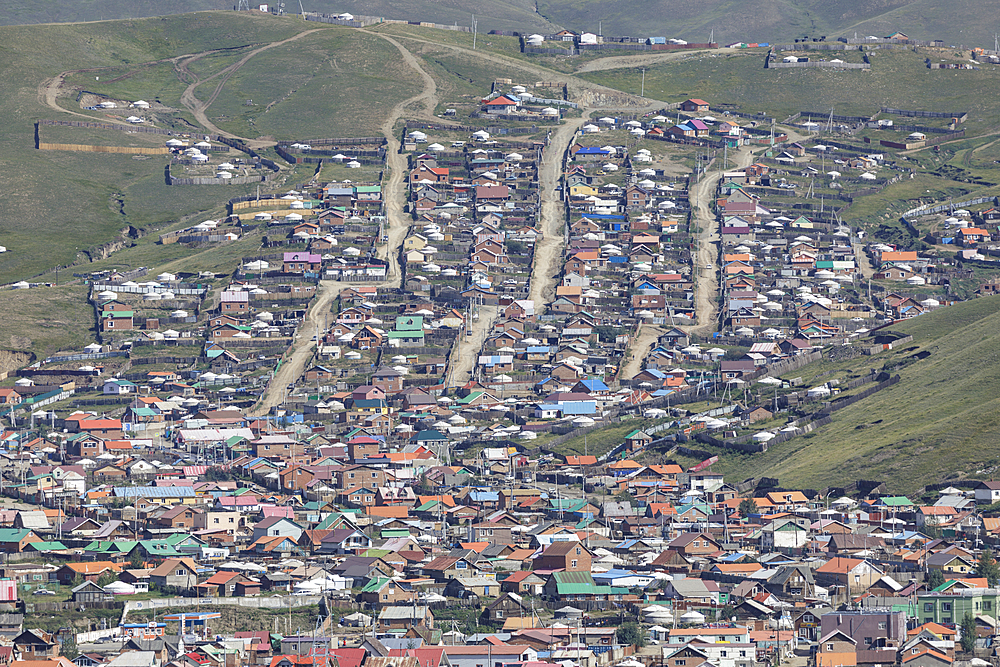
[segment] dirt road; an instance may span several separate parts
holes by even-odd
[[[321,28],[317,28],[299,33],[287,39],[270,43],[253,50],[235,63],[204,79],[200,80],[185,66],[206,54],[199,54],[184,61],[179,61],[179,66],[189,74],[195,77],[195,81],[186,88],[182,94],[180,100],[183,105],[191,111],[197,121],[207,130],[212,133],[246,142],[252,148],[262,148],[276,144],[272,141],[259,141],[237,136],[221,130],[209,121],[205,112],[218,96],[225,85],[231,77],[236,72],[253,57],[265,51],[297,40],[305,36],[318,32]],[[202,102],[195,96],[194,91],[200,86],[218,77],[221,79],[206,101]]]
[[[652,53],[643,53],[642,55],[612,56],[596,59],[588,62],[576,70],[575,74],[613,69],[632,68],[639,66],[660,64],[668,61],[681,59],[690,55],[702,55],[708,53],[715,53],[729,51],[726,49],[703,49],[699,50],[687,50]]]
[[[292,353],[286,356],[285,361],[272,378],[266,391],[251,411],[251,416],[262,416],[268,414],[272,408],[281,404],[286,394],[287,386],[296,382],[302,375],[306,365],[312,357],[317,341],[312,339],[318,330],[320,337],[326,332],[328,322],[333,318],[329,307],[341,290],[351,284],[332,281],[322,281],[317,296],[312,302],[302,324],[298,327],[292,345]]]
[[[590,112],[585,112],[582,117],[565,123],[552,135],[549,146],[545,148],[539,170],[540,216],[542,239],[536,243],[529,287],[529,298],[534,301],[536,314],[543,314],[546,303],[554,297],[555,285],[562,257],[562,250],[565,239],[565,216],[564,207],[556,188],[560,183],[563,166],[563,157],[576,132],[589,118]]]
[[[864,252],[864,245],[856,238],[851,238],[852,249],[854,252],[857,266],[861,273],[863,278],[870,279],[873,275],[875,271],[868,254]]]
[[[686,331],[702,335],[708,335],[717,329],[717,307],[716,298],[719,292],[719,282],[717,262],[720,238],[718,231],[718,225],[709,205],[715,195],[717,183],[722,178],[722,169],[706,175],[692,187],[689,196],[693,213],[693,224],[699,228],[696,238],[697,249],[692,266],[692,270],[695,281],[695,301],[697,324],[680,327]],[[740,150],[736,159],[737,168],[747,167],[752,161],[753,155],[749,148],[745,147]]]
[[[642,362],[647,353],[656,342],[663,331],[660,327],[640,323],[638,331],[629,348],[629,355],[618,377],[629,379],[633,377],[643,369]]]
[[[471,378],[480,352],[485,341],[499,312],[499,308],[495,306],[482,306],[479,311],[479,318],[469,323],[468,332],[461,332],[451,352],[449,363],[449,373],[445,387],[456,387],[463,384]]]
[[[409,225],[409,219],[403,211],[406,198],[404,179],[407,167],[406,158],[399,153],[400,141],[395,135],[395,126],[409,105],[422,102],[431,115],[437,103],[435,82],[420,66],[418,61],[394,39],[379,35],[398,47],[405,61],[413,67],[424,82],[422,92],[395,105],[381,129],[388,142],[387,151],[387,164],[388,176],[384,182],[383,191],[388,228],[386,245],[378,248],[378,255],[390,262],[386,280],[375,286],[399,288],[403,277],[398,263],[399,253]],[[274,376],[252,411],[253,415],[264,415],[283,401],[288,385],[298,381],[312,355],[316,343],[312,339],[318,323],[321,335],[324,331],[332,301],[339,295],[340,291],[351,284],[334,281],[321,281],[318,292],[303,323],[298,329],[285,362]]]
[[[138,66],[152,65],[171,62],[181,71],[196,79],[182,92],[181,103],[191,111],[195,118],[208,132],[243,141],[253,148],[262,148],[274,145],[274,141],[260,141],[237,136],[219,129],[207,119],[205,111],[215,100],[230,77],[255,55],[272,48],[286,44],[323,29],[317,28],[299,33],[287,39],[269,43],[255,49],[233,64],[205,79],[200,79],[187,68],[188,64],[218,51],[212,50],[199,53],[182,55],[139,64]],[[88,70],[70,70],[43,81],[38,90],[40,102],[52,109],[89,120],[129,125],[126,121],[112,118],[96,119],[92,116],[63,108],[56,102],[67,75]],[[200,101],[194,94],[194,90],[221,75],[222,79],[205,102]]]

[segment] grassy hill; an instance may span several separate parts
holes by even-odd
[[[923,485],[961,477],[985,477],[984,470],[1000,464],[1000,335],[1000,297],[988,297],[961,303],[891,327],[913,335],[914,341],[890,352],[840,363],[821,362],[794,372],[807,380],[807,386],[834,379],[859,375],[873,367],[899,372],[902,382],[833,414],[833,422],[811,434],[776,445],[763,454],[739,455],[722,452],[718,470],[739,479],[762,475],[778,478],[782,486],[821,487],[848,483],[857,479],[885,479],[891,491],[912,492]],[[820,380],[808,381],[818,374],[830,372]],[[924,359],[914,357],[921,352],[930,353]]]
[[[929,70],[923,59],[930,57],[935,60],[955,54],[949,49],[923,49],[918,53],[902,50],[872,52],[872,70],[764,69],[764,52],[698,53],[680,60],[656,65],[645,65],[645,89],[648,96],[667,101],[678,101],[696,95],[713,102],[738,104],[744,111],[765,111],[779,120],[802,109],[827,114],[832,108],[841,115],[867,115],[877,112],[881,106],[910,109],[970,112],[969,130],[992,129],[997,112],[996,102],[979,91],[1000,85],[1000,66],[988,65],[978,70]],[[642,75],[640,67],[582,73],[582,78],[628,91],[639,91]],[[811,52],[819,57],[844,57],[832,52]]]
[[[989,4],[967,0],[942,4],[932,0],[845,0],[837,3],[818,0],[708,0],[698,3],[675,0],[654,0],[641,6],[610,0],[499,0],[485,5],[471,0],[301,0],[304,10],[331,13],[347,11],[355,14],[469,26],[475,13],[481,31],[509,29],[525,32],[548,32],[560,27],[595,32],[602,26],[604,35],[662,36],[683,38],[692,41],[707,41],[713,30],[718,42],[790,40],[797,37],[837,36],[851,34],[883,36],[899,30],[919,39],[941,38],[951,44],[992,46],[995,22]],[[0,3],[0,25],[133,19],[208,10],[232,10],[238,0],[77,0],[67,3],[48,0],[25,4],[6,0]],[[299,12],[297,0],[286,1],[288,12]]]
[[[917,39],[945,39],[948,43],[986,46],[993,44],[993,23],[987,6],[972,0],[961,0],[945,5],[929,0],[846,0],[838,2],[824,2],[820,0],[783,0],[769,2],[764,0],[709,0],[693,3],[676,0],[657,0],[638,6],[613,0],[538,0],[539,12],[551,21],[579,31],[586,30],[596,32],[602,22],[604,35],[668,36],[700,42],[707,41],[712,29],[718,42],[790,40],[797,37],[837,36],[850,34],[883,36],[899,30]]]
[[[74,117],[44,105],[42,85],[48,78],[70,70],[89,70],[67,76],[64,95],[56,101],[63,109],[83,113],[75,92],[83,89],[123,100],[154,100],[174,110],[163,115],[160,125],[188,131],[198,127],[179,99],[195,75],[203,81],[257,47],[315,28],[317,32],[257,55],[231,77],[207,112],[212,122],[241,136],[312,137],[376,132],[392,105],[419,90],[392,44],[364,32],[320,24],[307,24],[297,19],[210,12],[194,15],[71,25],[0,27],[0,39],[8,60],[0,79],[6,93],[0,101],[0,114],[10,120],[0,128],[0,184],[5,194],[5,214],[0,222],[0,243],[10,250],[0,256],[0,284],[35,275],[57,263],[65,265],[131,227],[143,230],[215,211],[230,197],[253,192],[254,186],[172,188],[164,183],[162,158],[136,160],[128,156],[33,150],[34,119]],[[192,63],[188,72],[181,72],[169,58],[228,48],[236,51],[209,55]],[[194,89],[199,98],[208,100],[219,81],[216,77]],[[64,130],[55,141],[87,143]],[[96,121],[108,120],[97,113],[88,112]],[[113,137],[93,143],[116,143]]]
[[[301,0],[303,9],[310,12],[333,13],[349,12],[359,15],[470,26],[472,13],[476,15],[480,31],[486,32],[493,29],[550,30],[556,28],[535,11],[533,3],[528,0],[499,0],[485,5],[471,0],[417,0],[410,2],[395,0]],[[54,0],[42,0],[32,3],[21,3],[4,0],[0,3],[0,25],[16,25],[133,19],[180,14],[210,10],[233,10],[238,4],[238,0],[75,0],[71,2],[58,2]],[[298,14],[299,0],[284,0],[288,14]],[[251,0],[250,7],[262,4],[264,0]],[[273,7],[276,2],[267,2]]]

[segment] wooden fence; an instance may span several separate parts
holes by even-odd
[[[165,168],[167,184],[172,186],[177,185],[238,185],[265,182],[272,180],[278,175],[279,171],[272,171],[250,176],[235,177],[227,179],[212,177],[176,177],[171,174],[169,165]]]
[[[169,154],[170,150],[165,147],[134,147],[73,144],[51,143],[38,141],[36,144],[38,150],[51,150],[85,152],[119,154],[160,155]]]

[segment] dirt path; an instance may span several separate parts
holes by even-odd
[[[386,38],[398,48],[405,61],[413,67],[424,81],[424,89],[418,94],[402,101],[393,107],[381,130],[387,141],[387,177],[383,184],[383,197],[388,227],[386,234],[388,240],[385,246],[378,248],[377,255],[390,262],[386,280],[374,286],[400,288],[403,276],[397,259],[410,222],[403,210],[406,201],[405,176],[407,167],[406,158],[399,153],[400,141],[395,135],[395,126],[409,105],[422,102],[431,115],[437,104],[436,83],[420,66],[418,61],[402,45],[390,38]],[[253,409],[254,415],[264,415],[284,400],[288,385],[298,382],[317,342],[312,340],[317,324],[321,335],[325,332],[331,304],[341,290],[353,284],[334,281],[321,281],[319,290],[302,325],[298,329],[285,362],[275,375]],[[484,313],[479,321],[486,319]]]
[[[317,28],[299,33],[286,39],[270,43],[253,50],[238,61],[207,78],[202,80],[188,70],[187,65],[191,62],[202,57],[207,54],[200,54],[181,62],[181,66],[196,80],[186,88],[181,96],[180,101],[194,116],[197,121],[207,130],[212,133],[243,141],[253,148],[262,148],[274,145],[274,141],[260,141],[237,136],[222,130],[209,121],[205,112],[218,96],[229,79],[253,57],[265,51],[297,40],[305,36],[318,32],[324,28]],[[218,77],[222,78],[205,103],[201,101],[193,94],[197,88]]]
[[[656,342],[663,331],[660,327],[640,323],[638,331],[629,348],[629,356],[618,377],[629,380],[642,370],[642,362],[647,353]]]
[[[274,141],[262,141],[245,138],[221,130],[208,120],[205,111],[215,100],[230,77],[255,55],[272,48],[286,44],[323,29],[317,28],[299,33],[287,39],[269,43],[255,49],[235,63],[204,79],[200,79],[186,67],[191,63],[219,50],[211,50],[199,53],[182,55],[138,64],[137,67],[154,65],[171,62],[181,71],[194,78],[194,82],[185,89],[181,96],[181,102],[194,116],[197,121],[209,132],[243,141],[252,148],[263,148],[274,145]],[[69,70],[45,80],[39,85],[38,92],[40,102],[51,109],[72,115],[81,117],[93,122],[97,121],[128,125],[127,121],[112,118],[104,119],[97,119],[93,116],[63,108],[57,103],[58,96],[67,75],[90,70]],[[202,102],[193,94],[196,88],[220,76],[223,77],[206,102]]]
[[[541,80],[566,84],[569,88],[570,98],[580,103],[582,108],[602,108],[606,110],[627,109],[634,111],[662,108],[664,102],[641,97],[580,79],[571,74],[560,72],[515,58],[449,44],[443,44],[410,36],[400,37],[402,41],[419,43],[460,53],[474,58],[479,61],[490,62],[518,69],[536,76]]]
[[[479,318],[469,323],[467,332],[460,332],[450,356],[448,377],[445,384],[446,388],[460,386],[470,379],[475,369],[476,363],[484,342],[491,331],[493,323],[499,315],[499,306],[481,306],[479,312]]]
[[[99,71],[92,68],[85,69],[69,70],[42,81],[38,88],[38,95],[40,103],[56,111],[82,117],[92,122],[104,122],[128,125],[127,121],[113,118],[100,119],[93,116],[66,109],[60,106],[57,101],[59,92],[63,85],[67,75],[89,71]],[[170,62],[177,63],[182,59],[207,55],[217,51],[213,50],[198,54],[188,54],[139,64],[135,67],[143,67]]]
[[[561,180],[564,155],[577,130],[589,119],[590,112],[585,112],[582,117],[561,125],[551,138],[549,145],[545,148],[539,168],[540,216],[542,239],[536,242],[532,270],[529,282],[529,298],[534,301],[536,314],[544,314],[546,303],[554,297],[555,285],[562,257],[562,250],[565,239],[565,217],[564,206],[556,189]]]
[[[419,76],[424,84],[421,92],[395,105],[380,129],[388,143],[386,152],[388,177],[383,184],[383,197],[388,225],[386,246],[378,249],[378,256],[388,260],[390,265],[389,276],[395,278],[396,288],[401,286],[401,270],[399,264],[399,251],[411,222],[410,218],[404,211],[406,200],[405,178],[408,166],[406,156],[400,153],[401,141],[396,132],[396,124],[410,106],[419,103],[423,105],[423,115],[428,119],[441,122],[432,114],[438,103],[436,82],[422,67],[417,59],[403,45],[393,38],[374,32],[370,32],[395,46],[405,61]]]
[[[858,268],[865,279],[870,279],[873,275],[875,271],[868,254],[864,252],[864,248],[857,238],[852,238],[851,243],[856,259]]]
[[[302,375],[306,365],[312,357],[314,349],[318,341],[313,339],[317,331],[321,337],[325,332],[329,321],[332,317],[329,306],[342,290],[351,284],[332,281],[322,281],[317,297],[311,303],[308,313],[297,330],[291,346],[292,354],[286,356],[284,362],[271,379],[268,389],[262,396],[251,412],[252,416],[262,416],[268,414],[272,408],[281,404],[284,399],[288,385],[294,384]]]
[[[575,75],[588,72],[627,68],[645,65],[653,65],[672,60],[680,59],[690,55],[702,55],[708,53],[715,53],[727,51],[723,49],[700,49],[692,50],[671,51],[630,56],[611,56],[590,61],[575,71]]]
[[[697,247],[692,267],[692,272],[695,279],[695,301],[697,324],[680,327],[690,332],[706,336],[715,331],[717,322],[717,308],[716,297],[719,292],[719,268],[716,264],[720,240],[718,225],[709,205],[715,194],[716,186],[722,175],[722,169],[705,176],[691,188],[689,195],[693,212],[693,222],[699,229],[696,238]],[[745,146],[738,153],[736,169],[746,167],[752,162],[752,151]]]

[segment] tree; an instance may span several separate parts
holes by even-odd
[[[741,518],[747,518],[750,514],[754,514],[758,512],[758,508],[752,499],[748,498],[744,498],[739,504],[737,510]]]
[[[975,617],[967,611],[961,622],[961,639],[960,639],[962,650],[967,653],[971,653],[974,651],[977,634]]]
[[[937,569],[934,569],[929,571],[928,580],[928,586],[933,590],[944,584],[946,580],[942,571]]]
[[[627,621],[619,626],[617,633],[619,643],[629,645],[631,645],[642,648],[645,644],[645,636],[640,626],[635,621]]]
[[[109,571],[102,574],[98,579],[96,583],[99,587],[103,588],[118,579],[115,573]]]
[[[991,588],[996,587],[998,582],[1000,582],[1000,567],[993,555],[991,549],[985,548],[981,553],[976,568],[976,574],[980,577],[987,579],[988,584]]]

